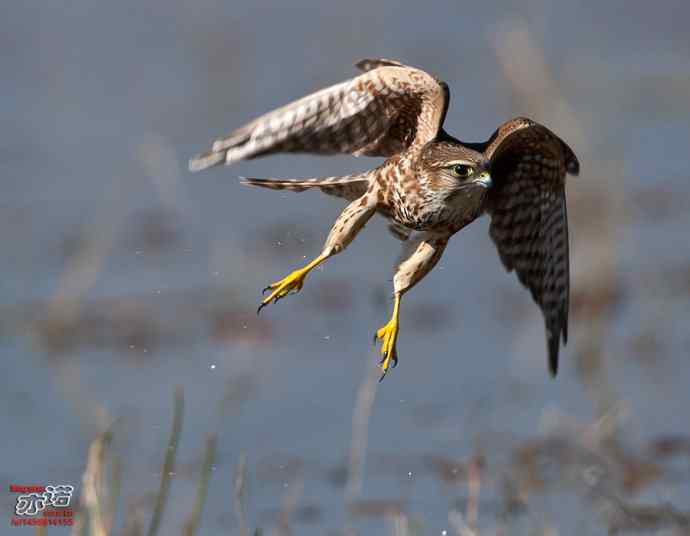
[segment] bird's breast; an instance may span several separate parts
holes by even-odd
[[[481,214],[486,192],[485,188],[469,188],[464,190],[460,190],[449,196],[440,195],[437,191],[420,191],[419,195],[415,196],[413,202],[409,199],[400,199],[393,212],[393,219],[404,226],[420,231],[439,231],[451,234],[455,233],[475,219]]]

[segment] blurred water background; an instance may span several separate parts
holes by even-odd
[[[176,452],[160,534],[253,534],[258,527],[266,534],[605,534],[619,530],[688,535],[690,523],[690,329],[690,182],[688,150],[690,139],[690,3],[679,1],[586,3],[533,0],[523,3],[253,1],[192,0],[96,2],[73,0],[66,2],[10,2],[3,9],[0,156],[2,171],[0,318],[1,484],[72,483],[85,512],[93,503],[81,475],[101,471],[101,500],[120,483],[115,504],[86,533],[138,534],[151,523],[166,452]],[[547,376],[542,317],[514,276],[503,271],[483,218],[454,237],[439,267],[406,297],[402,310],[399,366],[378,386],[371,335],[389,316],[392,270],[401,248],[376,218],[347,250],[311,275],[302,292],[255,316],[260,289],[316,255],[343,202],[316,193],[290,194],[243,188],[236,176],[309,177],[373,168],[378,159],[281,155],[191,176],[185,163],[213,138],[278,105],[356,74],[352,64],[363,57],[390,57],[424,68],[447,81],[453,94],[445,128],[464,141],[485,140],[502,121],[527,114],[561,134],[581,158],[581,176],[568,182],[572,272],[571,337],[556,381]],[[177,386],[184,399],[179,446],[168,448]],[[193,506],[203,468],[209,470],[208,496],[195,525]],[[16,496],[5,493],[2,508],[10,517]]]

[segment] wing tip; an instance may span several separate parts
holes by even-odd
[[[549,340],[548,344],[549,346],[549,372],[552,378],[554,378],[557,376],[559,363],[559,338],[554,338]]]
[[[551,377],[556,377],[559,369],[559,356],[561,341],[562,341],[564,347],[567,343],[568,335],[567,316],[561,316],[554,325],[550,326],[548,321],[546,326],[548,361],[549,370]]]
[[[223,152],[209,152],[194,157],[189,160],[188,165],[189,171],[194,172],[200,171],[225,163],[226,157]]]

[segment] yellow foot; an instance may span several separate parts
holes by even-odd
[[[380,366],[382,371],[382,375],[379,381],[382,381],[389,369],[397,366],[398,360],[396,345],[399,328],[398,316],[399,310],[400,297],[396,294],[394,310],[391,320],[377,331],[374,337],[374,345],[378,339],[382,340],[381,354],[382,358],[380,362]]]
[[[271,302],[275,303],[286,296],[291,293],[297,293],[302,288],[304,280],[310,271],[324,261],[329,255],[323,254],[318,257],[302,268],[294,271],[283,279],[270,285],[263,289],[262,294],[268,291],[272,291],[261,303],[257,310],[258,315],[262,308]]]
[[[270,285],[263,289],[264,294],[268,291],[272,291],[267,297],[263,299],[257,310],[257,315],[267,305],[272,302],[275,303],[289,294],[299,292],[303,285],[304,280],[311,269],[306,267],[301,269],[296,270],[281,280]]]
[[[382,371],[382,375],[379,381],[382,381],[389,369],[397,366],[398,361],[396,345],[397,337],[399,329],[399,325],[396,317],[393,317],[390,321],[376,332],[374,339],[375,344],[378,339],[382,340],[380,367]]]

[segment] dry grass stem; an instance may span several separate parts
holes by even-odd
[[[194,507],[188,519],[185,524],[184,531],[185,536],[193,536],[197,532],[201,516],[208,492],[208,489],[216,455],[217,439],[214,433],[207,438],[198,486]]]
[[[369,364],[366,375],[359,388],[353,413],[352,430],[352,436],[349,454],[348,474],[345,489],[345,502],[351,504],[359,498],[363,481],[364,461],[368,440],[368,428],[377,388],[380,372],[379,367]]]
[[[82,490],[77,518],[73,527],[72,535],[81,535],[88,524],[90,536],[108,536],[111,532],[114,515],[114,511],[107,509],[114,504],[114,499],[106,497],[105,485],[107,477],[106,464],[106,455],[112,439],[112,435],[109,431],[101,434],[91,443],[88,453],[86,468],[82,477]]]
[[[158,530],[167,502],[168,494],[175,468],[176,455],[182,428],[184,408],[184,395],[182,387],[178,386],[175,391],[174,400],[174,410],[172,427],[161,474],[161,479],[158,493],[152,517],[147,534],[149,536],[155,536]]]

